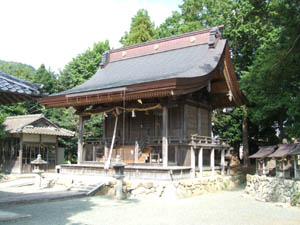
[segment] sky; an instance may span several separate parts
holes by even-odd
[[[131,19],[139,9],[143,8],[147,10],[156,27],[163,22],[167,17],[171,15],[172,11],[178,10],[178,5],[182,3],[182,0],[25,0],[0,0],[0,60],[19,62],[26,64],[31,65],[37,69],[41,64],[45,64],[47,68],[57,72],[63,69],[66,64],[79,54],[92,47],[95,42],[109,40],[111,47],[116,48],[121,47],[119,40],[130,27]]]

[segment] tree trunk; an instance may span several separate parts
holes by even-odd
[[[250,165],[249,152],[248,135],[248,128],[247,119],[247,115],[248,114],[244,113],[242,122],[242,126],[243,142],[243,162],[244,166],[248,166]],[[246,106],[243,107],[246,109]]]

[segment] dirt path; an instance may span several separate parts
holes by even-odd
[[[170,201],[154,200],[137,200],[117,201],[106,197],[92,197],[81,199],[76,199],[42,203],[15,206],[3,207],[0,210],[5,210],[16,213],[31,214],[32,217],[16,221],[7,222],[4,224],[16,224],[21,225],[29,224],[33,225],[48,224],[54,225],[63,224],[75,224],[79,225],[83,224],[120,225],[139,225],[148,224],[155,225],[159,224],[186,225],[200,224],[211,225],[256,225],[300,225],[300,208],[282,208],[278,207],[273,203],[265,203],[256,201],[249,197],[243,197],[244,192],[240,189],[239,191],[223,192],[212,194],[208,194],[191,198]]]

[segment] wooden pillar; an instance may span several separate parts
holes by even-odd
[[[178,165],[178,147],[180,146],[176,145],[175,146],[175,153],[174,151],[175,157],[174,156],[175,159],[175,164]]]
[[[139,149],[139,145],[137,140],[136,139],[135,146],[134,159],[134,163],[138,163],[138,159]]]
[[[185,104],[183,108],[183,137],[184,141],[186,141],[188,134],[188,108],[186,107],[189,107]]]
[[[93,145],[93,159],[91,160],[96,161],[96,147],[97,146]]]
[[[200,137],[201,135],[201,108],[198,108],[197,116],[198,118],[197,122],[198,122],[197,128],[198,134]]]
[[[202,146],[199,150],[198,157],[198,162],[199,172],[199,176],[202,177],[203,175],[203,148]]]
[[[163,106],[163,118],[162,135],[162,151],[163,163],[163,167],[168,167],[168,108],[165,106]]]
[[[104,156],[105,160],[107,160],[109,151],[109,149],[106,141],[105,140],[104,149]]]
[[[221,175],[225,175],[225,149],[222,149],[221,152],[221,167],[222,167],[221,171]]]
[[[77,159],[77,164],[81,164],[81,163],[83,160],[83,132],[84,124],[84,120],[82,115],[79,116],[79,120],[78,137],[78,142]]]
[[[190,152],[191,150],[191,178],[195,178],[195,150],[193,146],[192,145]]]
[[[19,157],[19,173],[22,174],[23,160],[23,136],[21,133],[20,142]]]
[[[263,166],[262,164],[263,175],[265,175],[265,159],[263,159]]]
[[[208,133],[209,131],[208,136],[211,137],[212,137],[212,120],[211,122],[212,114],[212,110],[208,110]]]
[[[213,148],[211,149],[210,160],[211,174],[214,175],[215,171],[215,149]]]
[[[297,171],[298,161],[298,157],[296,154],[294,157],[294,178],[297,178]]]

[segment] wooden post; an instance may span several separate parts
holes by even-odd
[[[265,159],[263,159],[263,166],[262,164],[263,175],[265,175]]]
[[[296,154],[294,157],[294,177],[296,180],[297,176],[297,169],[298,161],[298,157]]]
[[[188,122],[188,111],[186,103],[183,108],[183,138],[185,142],[188,134],[187,126]]]
[[[165,106],[163,106],[163,119],[162,136],[162,151],[163,163],[163,167],[168,167],[168,108]]]
[[[178,165],[178,145],[175,145],[175,153],[174,151],[175,157],[174,156],[175,159],[175,164]]]
[[[198,121],[197,131],[198,129],[198,135],[201,136],[201,108],[198,108],[198,113],[197,111],[198,119],[197,123]]]
[[[109,149],[106,141],[105,140],[104,147],[104,159],[107,160],[109,152]]]
[[[221,164],[222,170],[221,171],[221,175],[225,175],[225,149],[222,149],[221,152]]]
[[[93,148],[93,159],[91,160],[96,161],[96,147],[94,143]]]
[[[191,178],[195,178],[195,152],[194,147],[191,147]]]
[[[137,140],[136,139],[135,146],[134,159],[134,163],[138,163],[138,159],[139,149],[139,145]]]
[[[79,116],[79,120],[78,137],[78,142],[77,159],[77,164],[81,164],[81,163],[83,159],[83,133],[84,123],[83,116],[81,115]]]
[[[108,170],[110,166],[110,164],[112,152],[114,145],[116,133],[118,120],[118,116],[116,113],[115,118],[116,116],[115,122],[114,131],[113,135],[110,149],[109,153],[108,158],[106,161],[104,168],[106,170]]]
[[[208,110],[208,132],[209,132],[208,136],[211,137],[212,137],[212,123],[211,119],[212,115],[212,111],[210,110]]]
[[[210,163],[211,171],[212,173],[210,174],[214,175],[215,171],[215,150],[213,147],[211,150],[210,159]]]
[[[19,173],[22,174],[23,159],[23,136],[21,133],[20,138],[20,143],[19,158]]]
[[[203,175],[203,148],[202,146],[199,150],[198,157],[198,162],[199,172],[199,176],[202,177]]]

